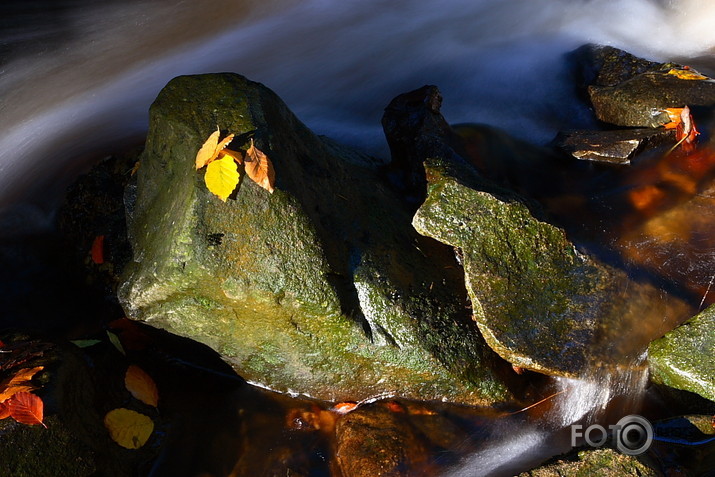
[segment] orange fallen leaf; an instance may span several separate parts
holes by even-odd
[[[36,388],[31,382],[33,376],[44,368],[42,365],[37,367],[21,369],[12,376],[0,382],[0,402],[6,401],[16,394],[22,392],[29,392]]]
[[[133,397],[149,405],[157,407],[159,398],[158,389],[154,381],[146,372],[136,365],[130,365],[127,370],[125,376],[125,385],[127,390],[131,393]]]
[[[128,449],[137,449],[143,446],[152,434],[154,427],[153,421],[147,416],[138,412],[124,408],[119,408],[108,412],[105,416],[104,421],[105,428],[109,431],[110,436],[117,444]]]
[[[334,412],[338,414],[346,414],[354,410],[358,407],[358,404],[354,402],[342,402],[334,405],[331,409]]]
[[[216,159],[221,151],[233,140],[234,135],[230,134],[225,138],[219,142],[220,131],[217,125],[217,130],[211,134],[207,140],[204,143],[197,153],[195,161],[195,166],[197,170],[207,165]]]
[[[677,69],[673,68],[668,71],[667,74],[676,76],[677,78],[685,80],[705,80],[710,79],[706,76],[702,75],[691,69],[686,67],[682,69]]]
[[[41,425],[46,428],[48,427],[43,423],[44,404],[42,400],[37,396],[28,392],[19,392],[12,396],[7,402],[10,416],[18,422],[29,425]]]
[[[0,402],[0,420],[10,417],[9,409],[7,403],[5,402]]]
[[[676,129],[676,136],[677,142],[668,152],[668,154],[682,144],[685,151],[690,152],[694,151],[696,137],[700,134],[697,130],[690,111],[689,106],[682,108],[666,108],[665,111],[669,116],[670,122],[663,126],[667,129]]]
[[[91,258],[94,263],[99,265],[104,263],[104,245],[105,235],[98,235],[94,240],[91,249]]]
[[[274,193],[275,173],[272,163],[265,153],[256,148],[252,138],[250,145],[246,152],[246,156],[244,160],[246,175],[257,184],[271,193]]]

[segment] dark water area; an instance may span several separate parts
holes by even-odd
[[[70,339],[103,334],[108,323],[124,314],[108,291],[87,284],[75,257],[69,257],[55,227],[56,210],[70,182],[98,159],[142,147],[150,104],[161,88],[175,75],[235,71],[274,89],[311,129],[386,159],[388,151],[380,126],[381,112],[395,95],[429,83],[438,85],[444,96],[443,114],[452,123],[487,123],[538,146],[549,143],[560,129],[599,127],[587,106],[579,99],[562,55],[587,42],[610,44],[656,61],[675,60],[715,73],[715,4],[700,1],[630,0],[530,1],[447,0],[443,2],[370,0],[364,2],[211,0],[200,2],[145,0],[91,2],[87,0],[25,1],[0,3],[0,263],[0,329],[17,328]],[[166,412],[178,422],[166,435],[167,447],[146,475],[250,475],[270,472],[271,460],[290,460],[308,476],[332,475],[328,457],[334,450],[329,431],[315,429],[314,419],[329,419],[332,404],[277,394],[245,384],[212,353],[162,335],[153,351],[136,356],[167,390]],[[639,412],[654,418],[689,410],[672,408],[660,395],[645,392],[647,370],[637,366],[620,374],[595,376],[592,381],[550,380],[534,400],[562,391],[560,397],[533,411],[506,416],[516,410],[474,409],[443,404],[398,402],[407,420],[420,418],[423,408],[460,424],[470,437],[452,449],[432,449],[425,475],[513,475],[572,448],[564,429],[573,422],[607,419],[600,408],[609,403],[620,411]],[[695,310],[715,300],[710,268],[698,264],[715,250],[712,225],[700,224],[692,245],[670,263],[659,256],[641,258],[640,251],[663,233],[684,235],[693,228],[680,222],[648,221],[669,207],[633,210],[626,191],[651,183],[660,159],[654,158],[651,165],[645,162],[629,177],[616,179],[611,172],[578,171],[591,182],[552,186],[561,193],[578,193],[592,201],[593,215],[584,220],[583,211],[564,211],[553,190],[541,197],[586,245],[598,250],[598,241],[621,240],[622,249],[633,254],[634,271],[651,280],[660,280],[665,292],[687,297]],[[640,328],[657,334],[686,317],[641,317]],[[706,188],[710,175],[695,188],[696,194],[715,195]],[[387,399],[369,405],[395,407]],[[674,200],[691,198],[689,191]]]

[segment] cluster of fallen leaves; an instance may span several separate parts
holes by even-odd
[[[238,166],[241,166],[245,174],[254,182],[271,193],[274,191],[275,173],[272,163],[265,153],[258,149],[251,138],[249,146],[245,152],[231,150],[226,147],[233,139],[235,135],[231,134],[220,140],[220,130],[218,126],[216,131],[212,133],[199,150],[196,156],[195,165],[196,171],[206,166],[205,182],[208,189],[225,202],[235,189],[239,182],[240,175]]]
[[[44,415],[44,403],[40,397],[32,393],[37,387],[32,382],[33,377],[45,368],[42,366],[18,367],[0,382],[0,419],[11,418],[22,424],[47,426],[43,423]],[[0,341],[0,353],[13,353],[13,350],[7,349],[5,344]]]
[[[138,449],[146,443],[154,429],[154,422],[149,416],[127,408],[117,408],[108,412],[104,418],[104,424],[113,440],[119,445],[128,449]],[[158,389],[153,379],[142,369],[135,365],[130,365],[126,370],[124,382],[126,388],[134,398],[152,407],[157,408],[159,397]]]
[[[147,442],[154,430],[154,422],[149,416],[127,408],[121,407],[109,411],[105,416],[103,422],[111,438],[119,445],[128,449],[137,449],[141,447]],[[156,409],[159,401],[158,387],[152,377],[137,365],[132,364],[127,367],[124,378],[124,385],[133,398]],[[141,332],[131,320],[123,318],[110,323],[110,328],[119,332],[118,334],[113,331],[107,330],[107,336],[111,344],[122,354],[126,356],[126,349],[141,349],[147,344],[149,337]],[[73,341],[74,344],[81,348],[89,347],[101,342],[101,340],[90,339]],[[123,339],[119,338],[120,333]]]

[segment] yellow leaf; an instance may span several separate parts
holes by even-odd
[[[208,164],[205,176],[205,181],[207,188],[225,202],[230,194],[232,193],[238,183],[239,178],[239,174],[237,170],[237,166],[233,158],[229,156],[223,156],[223,157]]]
[[[710,79],[706,76],[704,76],[694,71],[681,69],[670,69],[667,74],[674,75],[680,79],[689,80],[705,80]]]
[[[154,427],[153,421],[147,416],[125,408],[119,408],[111,411],[106,414],[104,420],[104,424],[110,434],[110,437],[119,445],[128,449],[138,449],[144,445],[153,431]]]
[[[251,139],[251,143],[246,153],[246,157],[244,161],[246,175],[261,187],[272,193],[274,192],[275,174],[272,163],[268,157],[254,145],[253,139]]]
[[[225,138],[219,142],[220,132],[218,126],[216,131],[212,133],[199,150],[196,156],[195,163],[195,167],[197,170],[210,163],[216,159],[221,151],[233,140],[234,135],[230,134]]]
[[[159,400],[158,389],[154,381],[146,372],[136,365],[130,365],[125,375],[125,388],[131,393],[133,397],[149,405],[156,407]]]

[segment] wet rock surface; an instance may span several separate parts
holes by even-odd
[[[671,145],[676,142],[674,129],[647,129],[640,128],[636,129],[601,131],[572,131],[559,133],[553,142],[555,147],[576,159],[620,165],[629,165],[632,159],[643,152],[662,146]]]
[[[135,256],[120,291],[122,302],[134,317],[207,344],[223,354],[244,377],[276,389],[298,391],[329,400],[357,400],[381,393],[469,402],[495,402],[511,395],[500,374],[506,367],[486,345],[468,315],[463,279],[448,248],[418,235],[410,225],[411,213],[399,193],[382,184],[375,160],[316,137],[297,120],[277,96],[263,86],[232,74],[177,77],[163,90],[151,108],[151,127],[138,174],[136,197],[129,197],[130,235]],[[272,160],[276,171],[276,193],[270,194],[249,181],[242,181],[236,194],[225,203],[210,194],[193,165],[196,152],[218,123],[223,130],[238,135],[230,147],[238,150],[251,134]]]
[[[670,122],[665,108],[681,108],[685,106],[705,106],[712,107],[715,103],[715,81],[708,78],[702,79],[684,79],[676,74],[672,74],[673,70],[681,72],[683,76],[696,72],[676,63],[656,63],[636,57],[617,48],[587,45],[572,53],[571,57],[581,83],[585,87],[598,119],[604,122],[620,126],[654,128]]]
[[[451,149],[446,134],[436,134],[428,128],[423,137],[422,147],[414,149],[413,156],[423,160],[428,184],[427,198],[412,220],[416,231],[459,249],[475,320],[488,344],[506,360],[520,367],[550,374],[575,376],[596,362],[608,361],[607,356],[621,355],[625,344],[616,339],[623,316],[643,312],[643,305],[664,309],[669,305],[659,299],[657,290],[649,285],[632,283],[625,274],[579,252],[567,238],[564,231],[544,221],[543,212],[538,205],[485,179]],[[397,98],[392,104],[401,99],[406,103],[428,105],[423,111],[423,115],[440,116],[439,110],[433,107],[437,99],[414,100],[417,94],[437,96],[437,90],[424,88]],[[421,123],[438,124],[445,122],[438,117]],[[621,293],[629,287],[632,294]]]
[[[635,457],[623,455],[612,449],[581,450],[574,459],[563,460],[526,472],[519,474],[519,477],[589,477],[593,476],[602,477],[631,476],[636,477],[658,477],[660,473],[646,466]]]
[[[648,359],[650,366],[653,380],[675,388],[696,393],[708,399],[715,401],[715,366],[712,358],[715,348],[715,305],[710,307],[659,339],[651,343],[648,350]]]

